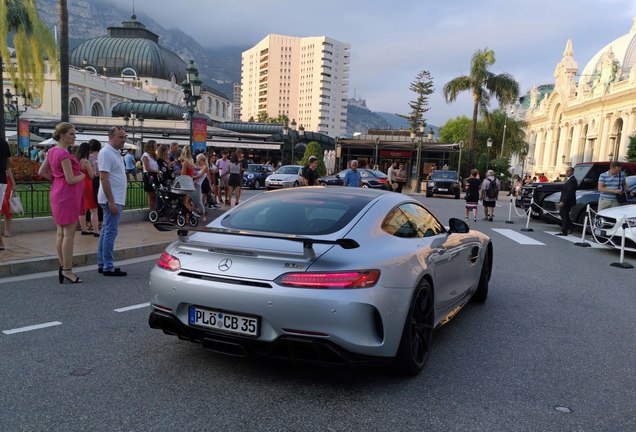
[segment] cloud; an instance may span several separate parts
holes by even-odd
[[[487,47],[495,51],[497,60],[492,69],[493,73],[509,72],[520,82],[521,91],[525,94],[534,84],[553,83],[552,72],[561,58],[567,39],[573,39],[575,57],[581,71],[594,54],[611,41],[627,33],[632,25],[632,18],[636,13],[636,3],[622,0],[580,0],[576,2],[488,0],[479,1],[457,0],[450,2],[425,2],[418,0],[404,0],[397,2],[382,0],[306,0],[302,2],[291,0],[180,0],[177,14],[173,0],[136,0],[136,12],[149,15],[163,26],[179,28],[191,35],[204,47],[251,46],[270,33],[304,36],[325,35],[352,45],[350,93],[366,99],[369,107],[377,111],[402,112],[408,110],[408,101],[414,97],[408,86],[419,71],[427,70],[433,75],[436,92],[430,100],[429,122],[440,124],[458,115],[472,115],[472,102],[469,96],[449,105],[442,99],[441,89],[450,79],[468,73],[472,55],[475,50]],[[130,0],[110,0],[122,8],[131,8]]]

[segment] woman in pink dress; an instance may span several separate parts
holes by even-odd
[[[53,139],[57,141],[57,145],[50,149],[38,172],[42,177],[53,180],[50,195],[50,201],[53,219],[57,227],[56,248],[60,263],[59,278],[61,284],[65,279],[72,283],[78,283],[83,281],[72,271],[74,238],[79,216],[85,212],[83,203],[84,181],[85,177],[77,160],[68,150],[74,144],[76,134],[74,126],[70,123],[62,122],[56,126]]]

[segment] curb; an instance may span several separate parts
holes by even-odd
[[[13,277],[27,274],[58,270],[59,266],[59,261],[57,256],[46,256],[25,260],[19,260],[3,262],[0,266],[0,277]],[[120,261],[155,254],[160,255],[171,242],[170,241],[118,249],[114,250],[114,257],[115,261]],[[74,267],[78,267],[97,264],[97,252],[86,254],[76,254],[73,258],[73,263]]]

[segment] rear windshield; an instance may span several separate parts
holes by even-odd
[[[384,178],[388,176],[384,173],[380,171],[376,170],[369,170],[370,173],[374,176],[378,178]]]
[[[352,195],[303,193],[262,194],[244,203],[234,212],[229,214],[222,219],[221,224],[225,228],[286,234],[313,235],[323,235],[332,233],[341,229],[370,202],[371,198]]]
[[[297,166],[288,165],[280,168],[275,172],[278,174],[298,174],[301,167]]]
[[[457,180],[458,178],[458,173],[454,171],[440,171],[438,170],[433,172],[431,177],[434,179],[444,179]]]

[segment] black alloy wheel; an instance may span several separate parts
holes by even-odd
[[[477,303],[484,303],[487,299],[489,288],[489,282],[491,273],[492,265],[492,261],[490,253],[487,251],[484,258],[480,275],[479,283],[477,289],[473,295],[470,301]]]
[[[402,374],[409,376],[415,376],[422,370],[430,354],[432,338],[434,329],[434,308],[433,291],[428,281],[422,280],[416,289],[408,312],[394,364],[397,371]]]

